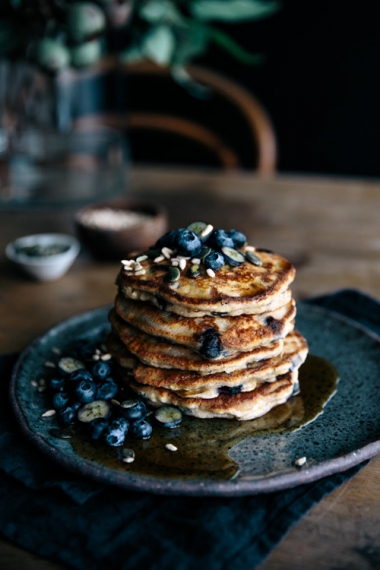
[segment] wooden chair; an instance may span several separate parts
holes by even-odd
[[[74,120],[75,130],[92,129],[96,124],[126,130],[131,143],[133,161],[197,164],[204,166],[216,166],[228,169],[244,168],[257,170],[260,174],[272,174],[276,168],[276,139],[271,123],[264,109],[248,91],[233,81],[216,72],[199,66],[189,65],[187,71],[194,81],[208,88],[209,98],[204,100],[196,98],[173,80],[169,69],[146,62],[125,65],[122,69],[125,74],[125,84],[114,85],[114,95],[116,99],[124,92],[127,99],[128,113],[124,113],[119,103],[114,105],[114,113],[105,108],[98,112],[82,112]],[[102,67],[102,74],[107,73],[107,67]]]

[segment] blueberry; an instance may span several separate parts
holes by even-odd
[[[92,439],[97,440],[99,439],[105,430],[109,425],[109,423],[106,419],[102,418],[98,418],[94,420],[90,423],[90,425],[91,435]]]
[[[109,365],[105,362],[101,361],[99,361],[93,366],[92,373],[95,380],[96,381],[103,381],[108,377],[109,377],[111,373],[111,369]]]
[[[74,396],[76,400],[82,403],[88,403],[94,401],[97,390],[96,383],[92,380],[85,379],[79,381],[75,386],[73,392]]]
[[[108,445],[113,447],[123,445],[124,441],[129,428],[129,422],[123,418],[117,418],[110,423],[108,427],[104,430],[105,440]]]
[[[114,398],[118,391],[118,387],[116,383],[114,382],[112,378],[108,378],[103,384],[98,384],[96,394],[96,398],[98,399],[102,399],[106,400]]]
[[[137,400],[126,400],[121,402],[120,409],[119,407],[121,416],[131,421],[141,420],[145,418],[147,413],[147,409],[145,403],[136,399]]]
[[[199,238],[195,233],[185,229],[180,231],[177,241],[177,254],[184,256],[194,256],[200,253],[202,247],[202,243]]]
[[[68,405],[67,407],[62,410],[58,413],[58,418],[61,423],[65,425],[73,424],[75,421],[77,414],[77,413],[73,406]]]
[[[65,379],[63,378],[51,378],[49,382],[49,386],[52,391],[57,392],[63,391],[65,388]]]
[[[155,245],[155,248],[159,249],[159,253],[161,253],[161,249],[164,247],[168,247],[171,249],[176,249],[177,247],[177,243],[178,237],[180,232],[184,230],[181,229],[175,229],[177,230],[172,230],[168,232],[158,239]]]
[[[132,436],[137,439],[149,439],[151,435],[152,431],[152,427],[149,423],[144,420],[140,420],[133,423],[131,428]]]
[[[70,401],[69,395],[65,392],[61,391],[63,392],[57,392],[53,395],[52,402],[53,408],[58,411],[62,410],[68,406]]]
[[[214,251],[213,251],[204,258],[204,264],[206,268],[209,268],[215,271],[219,270],[224,264],[224,258],[222,254],[218,252]]]
[[[84,368],[82,369],[78,369],[71,373],[69,377],[70,382],[79,382],[84,380],[87,381],[93,381],[93,378],[91,373]]]
[[[201,336],[201,343],[200,352],[205,358],[212,359],[218,358],[223,352],[223,347],[220,340],[220,336],[213,328],[209,328],[204,331]]]
[[[229,236],[225,230],[221,229],[218,229],[213,231],[208,241],[207,240],[207,245],[219,250],[224,246],[234,248],[234,244],[233,239]]]
[[[227,232],[227,235],[233,240],[234,246],[236,249],[243,247],[247,240],[246,236],[241,232],[237,230],[233,229]]]

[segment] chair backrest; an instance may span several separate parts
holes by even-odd
[[[246,89],[221,74],[199,66],[189,65],[186,70],[196,83],[207,88],[207,97],[203,99],[195,97],[173,79],[169,69],[146,62],[125,65],[121,69],[126,81],[120,90],[126,94],[128,112],[124,113],[119,104],[104,106],[100,111],[90,108],[88,112],[77,113],[73,127],[78,130],[91,128],[97,123],[127,131],[132,146],[132,157],[135,161],[196,164],[218,166],[227,169],[248,168],[263,174],[272,174],[276,168],[276,138],[270,121],[263,107]],[[120,99],[120,93],[113,95]],[[113,88],[117,89],[113,78]]]

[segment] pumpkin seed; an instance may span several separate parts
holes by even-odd
[[[171,268],[170,266],[167,272],[167,280],[171,283],[173,283],[179,280],[180,276],[180,270],[176,267],[172,266]]]
[[[262,261],[256,254],[251,251],[246,251],[245,256],[247,260],[248,261],[254,265],[259,266],[263,265],[262,264]]]
[[[195,278],[199,276],[200,274],[200,269],[199,265],[195,264],[192,264],[188,272],[190,277]]]

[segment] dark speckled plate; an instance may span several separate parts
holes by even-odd
[[[380,340],[371,333],[343,318],[316,307],[298,304],[297,328],[307,337],[311,354],[318,355],[331,362],[339,372],[340,380],[337,393],[327,404],[324,411],[315,421],[294,432],[250,437],[231,448],[230,455],[239,466],[239,472],[230,480],[201,477],[190,479],[179,476],[170,478],[134,475],[126,470],[110,468],[99,459],[85,459],[74,450],[69,440],[58,439],[50,434],[55,421],[42,418],[42,414],[47,408],[46,397],[30,384],[42,377],[46,360],[52,360],[52,347],[68,348],[77,338],[101,339],[108,331],[107,318],[108,308],[103,308],[73,317],[56,326],[32,343],[22,354],[15,368],[11,383],[11,399],[16,415],[24,434],[44,452],[64,467],[92,478],[126,488],[165,494],[210,495],[234,496],[268,492],[292,487],[347,469],[380,452]],[[307,464],[301,469],[294,466],[296,458],[307,456]]]

